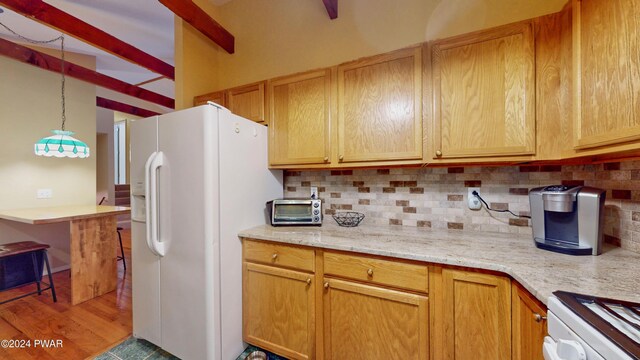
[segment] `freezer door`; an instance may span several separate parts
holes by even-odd
[[[146,165],[150,156],[157,152],[157,138],[158,124],[157,117],[139,120],[132,123],[130,132],[131,146],[130,168],[132,220],[131,224],[132,238],[132,262],[133,331],[134,337],[143,338],[161,347],[160,325],[160,265],[159,258],[152,253],[147,245],[146,216],[146,210],[145,204],[147,197],[145,191]]]
[[[267,146],[267,127],[232,114],[228,111],[221,110],[219,125],[220,208],[224,210],[220,214],[220,263],[221,315],[222,359],[233,359],[244,350],[242,338],[242,246],[237,234],[242,230],[255,226],[268,223],[265,202],[283,197],[282,170],[268,170]]]
[[[160,260],[161,289],[160,294],[162,326],[162,348],[182,359],[218,359],[213,352],[220,347],[215,340],[215,324],[219,323],[219,307],[214,296],[213,262],[218,258],[217,237],[213,235],[218,228],[217,159],[214,155],[217,148],[216,132],[218,107],[206,105],[165,115],[160,118],[158,131],[159,151],[163,153],[163,164],[158,173],[159,195],[158,199],[159,217],[158,237],[164,250],[164,255]]]

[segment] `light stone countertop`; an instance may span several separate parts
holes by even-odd
[[[525,235],[455,230],[441,230],[396,226],[378,226],[366,225],[353,228],[346,228],[331,224],[324,224],[320,227],[275,227],[264,225],[241,231],[239,237],[370,254],[497,271],[510,275],[541,301],[546,304],[549,296],[556,290],[561,290],[640,303],[640,254],[605,245],[602,256],[570,256],[536,248],[530,235]]]

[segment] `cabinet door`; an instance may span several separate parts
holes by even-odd
[[[512,286],[512,306],[513,354],[512,358],[515,360],[542,360],[543,356],[542,349],[544,338],[547,334],[546,309],[525,290],[514,283]]]
[[[331,70],[326,69],[278,79],[269,82],[269,101],[271,110],[270,125],[270,161],[272,165],[321,164],[329,162],[330,154]]]
[[[266,123],[265,112],[265,82],[260,82],[230,89],[227,92],[227,106],[231,112],[240,116],[254,121],[260,123]]]
[[[509,359],[511,355],[511,303],[510,280],[504,277],[458,270],[442,269],[442,317],[444,334],[442,338],[444,358],[460,360],[471,359]]]
[[[225,101],[225,92],[223,91],[216,91],[218,92],[214,92],[194,97],[194,106],[204,105],[205,104],[210,101],[220,105],[222,106],[226,106]]]
[[[325,359],[428,359],[428,301],[426,296],[418,295],[350,282],[333,279],[325,279],[325,292],[323,296]]]
[[[400,160],[422,159],[422,147],[421,78],[421,51],[418,47],[405,49],[382,55],[343,64],[338,67],[338,158],[341,162]]]
[[[434,132],[435,158],[465,158],[494,156],[529,155],[535,152],[535,96],[534,39],[531,22],[524,22],[438,41],[432,45],[434,121]]]
[[[640,22],[640,0],[573,0],[574,18],[574,75],[575,85],[574,118],[575,148],[582,149],[636,140],[640,139]]]
[[[313,359],[314,350],[315,320],[313,275],[291,270],[244,262],[243,289],[243,335],[245,341],[291,359]]]

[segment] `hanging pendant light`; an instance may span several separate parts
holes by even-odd
[[[71,136],[75,133],[65,130],[66,115],[65,100],[65,64],[64,41],[64,35],[50,41],[61,40],[61,89],[62,117],[61,130],[52,130],[53,136],[45,137],[36,142],[34,149],[35,154],[39,156],[52,157],[87,158],[91,154],[87,144]]]

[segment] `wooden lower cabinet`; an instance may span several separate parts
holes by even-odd
[[[245,341],[291,359],[314,359],[315,347],[315,305],[314,276],[307,273],[270,266],[245,262],[243,266],[243,336]]]
[[[431,301],[436,303],[434,308],[436,319],[432,324],[434,353],[434,358],[463,360],[470,359],[511,359],[511,294],[510,279],[506,277],[482,273],[446,268],[436,268],[432,275],[439,277],[438,281],[433,282],[434,287],[430,288]]]
[[[546,312],[545,307],[536,300],[525,290],[515,283],[512,286],[512,344],[513,348],[512,355],[512,360],[542,360],[543,356],[542,349],[544,338],[547,334],[547,329]]]
[[[324,359],[428,359],[429,354],[428,321],[428,300],[426,296],[336,279],[325,279],[323,299],[324,313]]]
[[[246,342],[290,359],[443,359],[447,360],[488,359],[541,360],[542,343],[547,331],[545,306],[508,276],[486,271],[416,262],[370,255],[331,251],[279,243],[243,239],[243,335]]]

